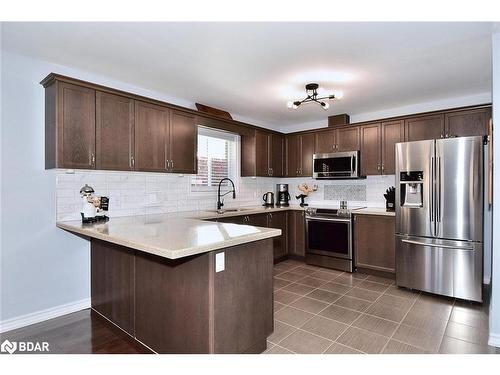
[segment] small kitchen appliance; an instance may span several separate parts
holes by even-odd
[[[290,196],[288,186],[290,185],[286,184],[277,184],[277,201],[276,205],[279,207],[287,207],[289,206]]]
[[[354,151],[340,152],[313,154],[313,178],[318,179],[354,179],[361,178],[359,164],[359,151]]]
[[[263,202],[264,200],[263,206],[268,207],[273,207],[274,205],[274,193],[272,192],[266,192],[263,196]]]
[[[93,188],[86,183],[80,190],[80,194],[82,198],[82,205],[80,213],[82,218],[82,223],[91,223],[99,221],[106,221],[110,219],[104,214],[108,212],[109,204],[109,198],[104,196],[100,197],[94,195],[95,192]]]

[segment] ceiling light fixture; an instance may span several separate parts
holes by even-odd
[[[317,91],[320,86],[316,83],[310,83],[305,86],[307,97],[300,101],[288,101],[286,106],[290,109],[297,109],[301,104],[311,102],[315,102],[321,105],[324,110],[329,110],[330,104],[324,100],[331,100],[339,98],[338,94],[336,97],[334,94],[322,97],[318,97],[318,93]]]

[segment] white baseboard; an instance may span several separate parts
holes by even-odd
[[[37,323],[81,310],[91,307],[90,297],[89,298],[62,305],[20,316],[8,319],[0,322],[0,333],[5,332]]]
[[[500,348],[500,334],[492,333],[490,333],[489,336],[488,345],[493,346]]]

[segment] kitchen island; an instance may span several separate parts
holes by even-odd
[[[91,289],[92,309],[126,332],[136,340],[158,353],[259,353],[266,349],[266,339],[273,331],[273,237],[280,236],[282,231],[277,229],[208,221],[169,215],[147,215],[129,217],[111,218],[107,223],[83,224],[79,221],[57,222],[58,227],[89,238],[91,242]]]

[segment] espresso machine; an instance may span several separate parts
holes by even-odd
[[[290,198],[289,189],[289,185],[287,184],[277,184],[277,188],[276,198],[277,196],[276,202],[276,206],[279,207],[288,207],[289,205]]]

